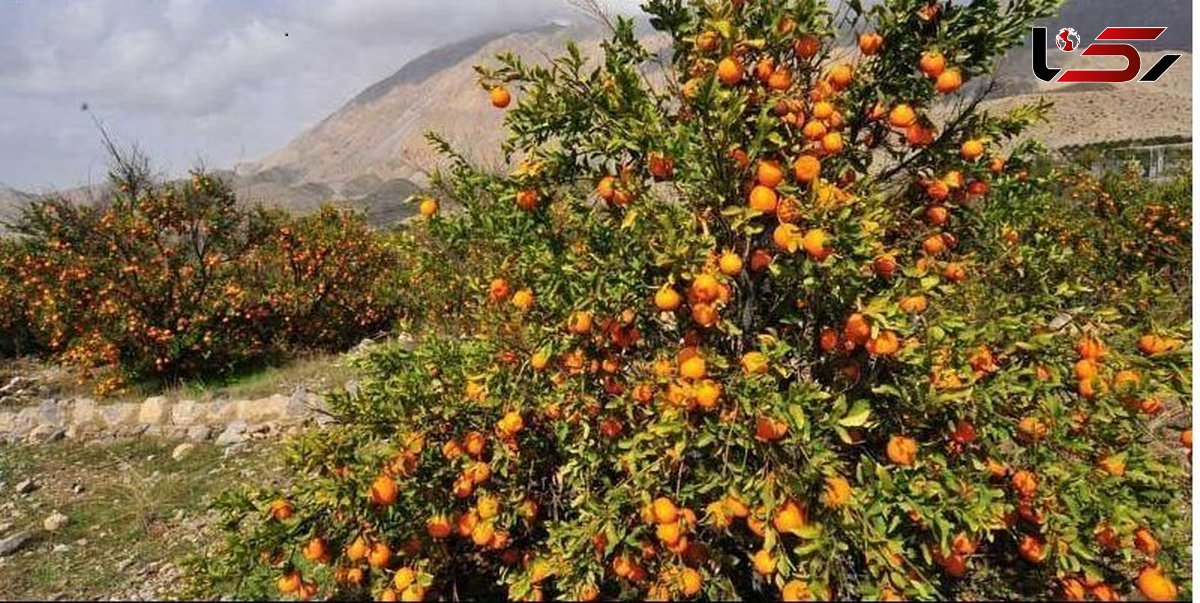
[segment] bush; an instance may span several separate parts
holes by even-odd
[[[278,212],[240,207],[225,181],[197,171],[186,184],[155,184],[142,177],[143,171],[114,170],[113,193],[104,205],[83,206],[59,199],[40,200],[29,207],[14,226],[16,234],[0,254],[0,287],[13,322],[26,328],[13,330],[25,349],[33,348],[90,370],[108,371],[96,389],[102,394],[120,387],[127,378],[175,379],[189,376],[221,374],[267,360],[294,349],[341,349],[389,326],[397,301],[389,271],[398,263],[386,238],[369,230],[361,216],[327,207],[310,216],[294,219]],[[118,157],[118,166],[130,167]]]
[[[479,74],[497,107],[519,98],[506,120],[518,168],[506,177],[478,172],[447,147],[451,167],[437,182],[463,211],[439,216],[432,204],[412,237],[437,249],[414,262],[448,290],[474,292],[451,310],[454,328],[431,331],[413,347],[385,346],[361,358],[362,387],[331,399],[339,424],[295,440],[287,453],[296,478],[286,492],[250,487],[222,500],[229,539],[194,567],[200,588],[246,597],[455,598],[988,598],[1107,597],[1137,589],[1154,598],[1188,594],[1190,500],[1179,434],[1164,424],[1190,411],[1189,292],[1172,293],[1161,275],[1187,261],[1184,254],[1113,258],[1074,249],[1085,238],[1099,251],[1144,236],[1132,228],[1079,229],[1109,218],[1081,198],[1066,207],[1053,185],[1061,176],[1030,147],[1005,158],[997,150],[1045,109],[1041,105],[988,116],[970,99],[934,122],[937,99],[956,96],[1054,7],[1052,2],[944,4],[893,0],[854,14],[860,49],[847,63],[835,58],[831,12],[811,2],[687,3],[652,0],[645,7],[674,46],[665,88],[638,70],[653,59],[621,19],[594,68],[573,48],[547,65],[530,66],[509,55]]]

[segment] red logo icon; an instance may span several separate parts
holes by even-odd
[[[1158,39],[1167,28],[1163,27],[1107,27],[1096,38],[1096,42],[1083,48],[1080,56],[1116,56],[1126,59],[1126,67],[1122,69],[1064,69],[1047,66],[1047,31],[1045,27],[1033,27],[1033,71],[1036,77],[1045,82],[1076,83],[1118,83],[1135,81],[1146,82],[1157,81],[1181,55],[1177,54],[1165,54],[1138,79],[1141,68],[1141,55],[1133,45],[1114,41],[1126,42],[1151,41]],[[1059,30],[1054,42],[1061,51],[1072,52],[1081,44],[1079,34],[1072,28],[1067,27]]]

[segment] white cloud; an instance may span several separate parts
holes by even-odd
[[[79,110],[83,102],[122,140],[141,143],[171,173],[180,173],[201,157],[215,167],[255,159],[280,146],[369,85],[389,75],[422,51],[475,34],[535,24],[576,13],[565,0],[266,0],[251,2],[236,0],[9,0],[0,6],[0,182],[40,190],[94,181],[103,171],[104,159],[90,115]],[[634,0],[604,0],[618,10],[629,10]]]

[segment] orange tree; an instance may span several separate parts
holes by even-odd
[[[457,298],[456,328],[432,332],[412,347],[386,346],[361,358],[362,387],[331,399],[339,423],[294,441],[287,454],[297,478],[284,492],[255,488],[231,493],[222,502],[230,538],[196,566],[201,586],[248,596],[420,598],[804,598],[1115,597],[1137,590],[1155,600],[1187,595],[1189,505],[1182,449],[1191,436],[1164,428],[1190,405],[1190,329],[1182,296],[1163,285],[1162,266],[1123,255],[1123,268],[1100,272],[1108,257],[1074,250],[1077,241],[1114,245],[1127,231],[1086,232],[1074,226],[1071,211],[1103,221],[1093,204],[1046,192],[1064,175],[1041,169],[1024,147],[1005,159],[1000,146],[1042,112],[1038,105],[995,117],[978,110],[992,63],[1055,7],[1048,1],[948,3],[895,0],[864,9],[850,1],[835,14],[816,2],[693,2],[650,0],[644,8],[671,43],[669,64],[656,58],[620,19],[594,65],[573,45],[562,58],[534,66],[508,54],[479,74],[493,105],[508,109],[506,151],[519,167],[503,176],[480,172],[435,138],[450,162],[437,184],[463,209],[447,216],[427,198],[416,230],[439,248],[419,261]],[[858,39],[839,45],[834,24],[849,22]]]
[[[120,388],[126,379],[165,379],[218,374],[270,360],[296,349],[341,349],[389,327],[398,305],[397,256],[386,234],[372,231],[360,215],[326,207],[311,215],[294,219],[279,212],[241,207],[229,186],[219,178],[197,171],[184,183],[153,184],[138,165],[117,155],[112,194],[103,205],[86,206],[59,199],[36,201],[13,225],[14,235],[0,246],[0,307],[4,312],[0,352],[43,352],[104,376],[96,387],[101,394]]]

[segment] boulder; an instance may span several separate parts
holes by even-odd
[[[206,425],[193,425],[187,429],[186,436],[189,440],[200,441],[206,440],[212,437],[212,428]]]
[[[141,405],[139,410],[137,419],[139,423],[147,425],[161,425],[167,422],[171,419],[171,404],[165,397],[159,396],[155,396],[146,399]]]
[[[0,540],[0,558],[9,555],[18,550],[33,534],[29,531],[22,531]]]
[[[111,428],[129,425],[136,421],[140,412],[140,405],[136,403],[118,403],[101,407],[99,413],[106,425]]]
[[[171,416],[170,421],[172,425],[187,427],[203,420],[208,411],[207,406],[192,400],[182,400],[175,403],[171,409]]]
[[[228,424],[223,432],[216,439],[217,444],[223,446],[228,446],[241,443],[247,441],[247,425],[246,421],[238,419]]]
[[[92,425],[100,420],[100,418],[95,401],[89,398],[77,398],[71,403],[70,416],[70,424],[79,427]]]
[[[69,517],[56,510],[43,521],[43,528],[50,532],[54,532],[66,526],[69,522]]]
[[[174,448],[171,455],[173,460],[179,461],[186,457],[195,447],[195,444],[188,442],[184,442]]]
[[[237,407],[236,418],[249,423],[263,423],[270,421],[284,419],[287,415],[291,399],[287,396],[277,394],[267,398],[252,400],[244,400],[233,403]]]

